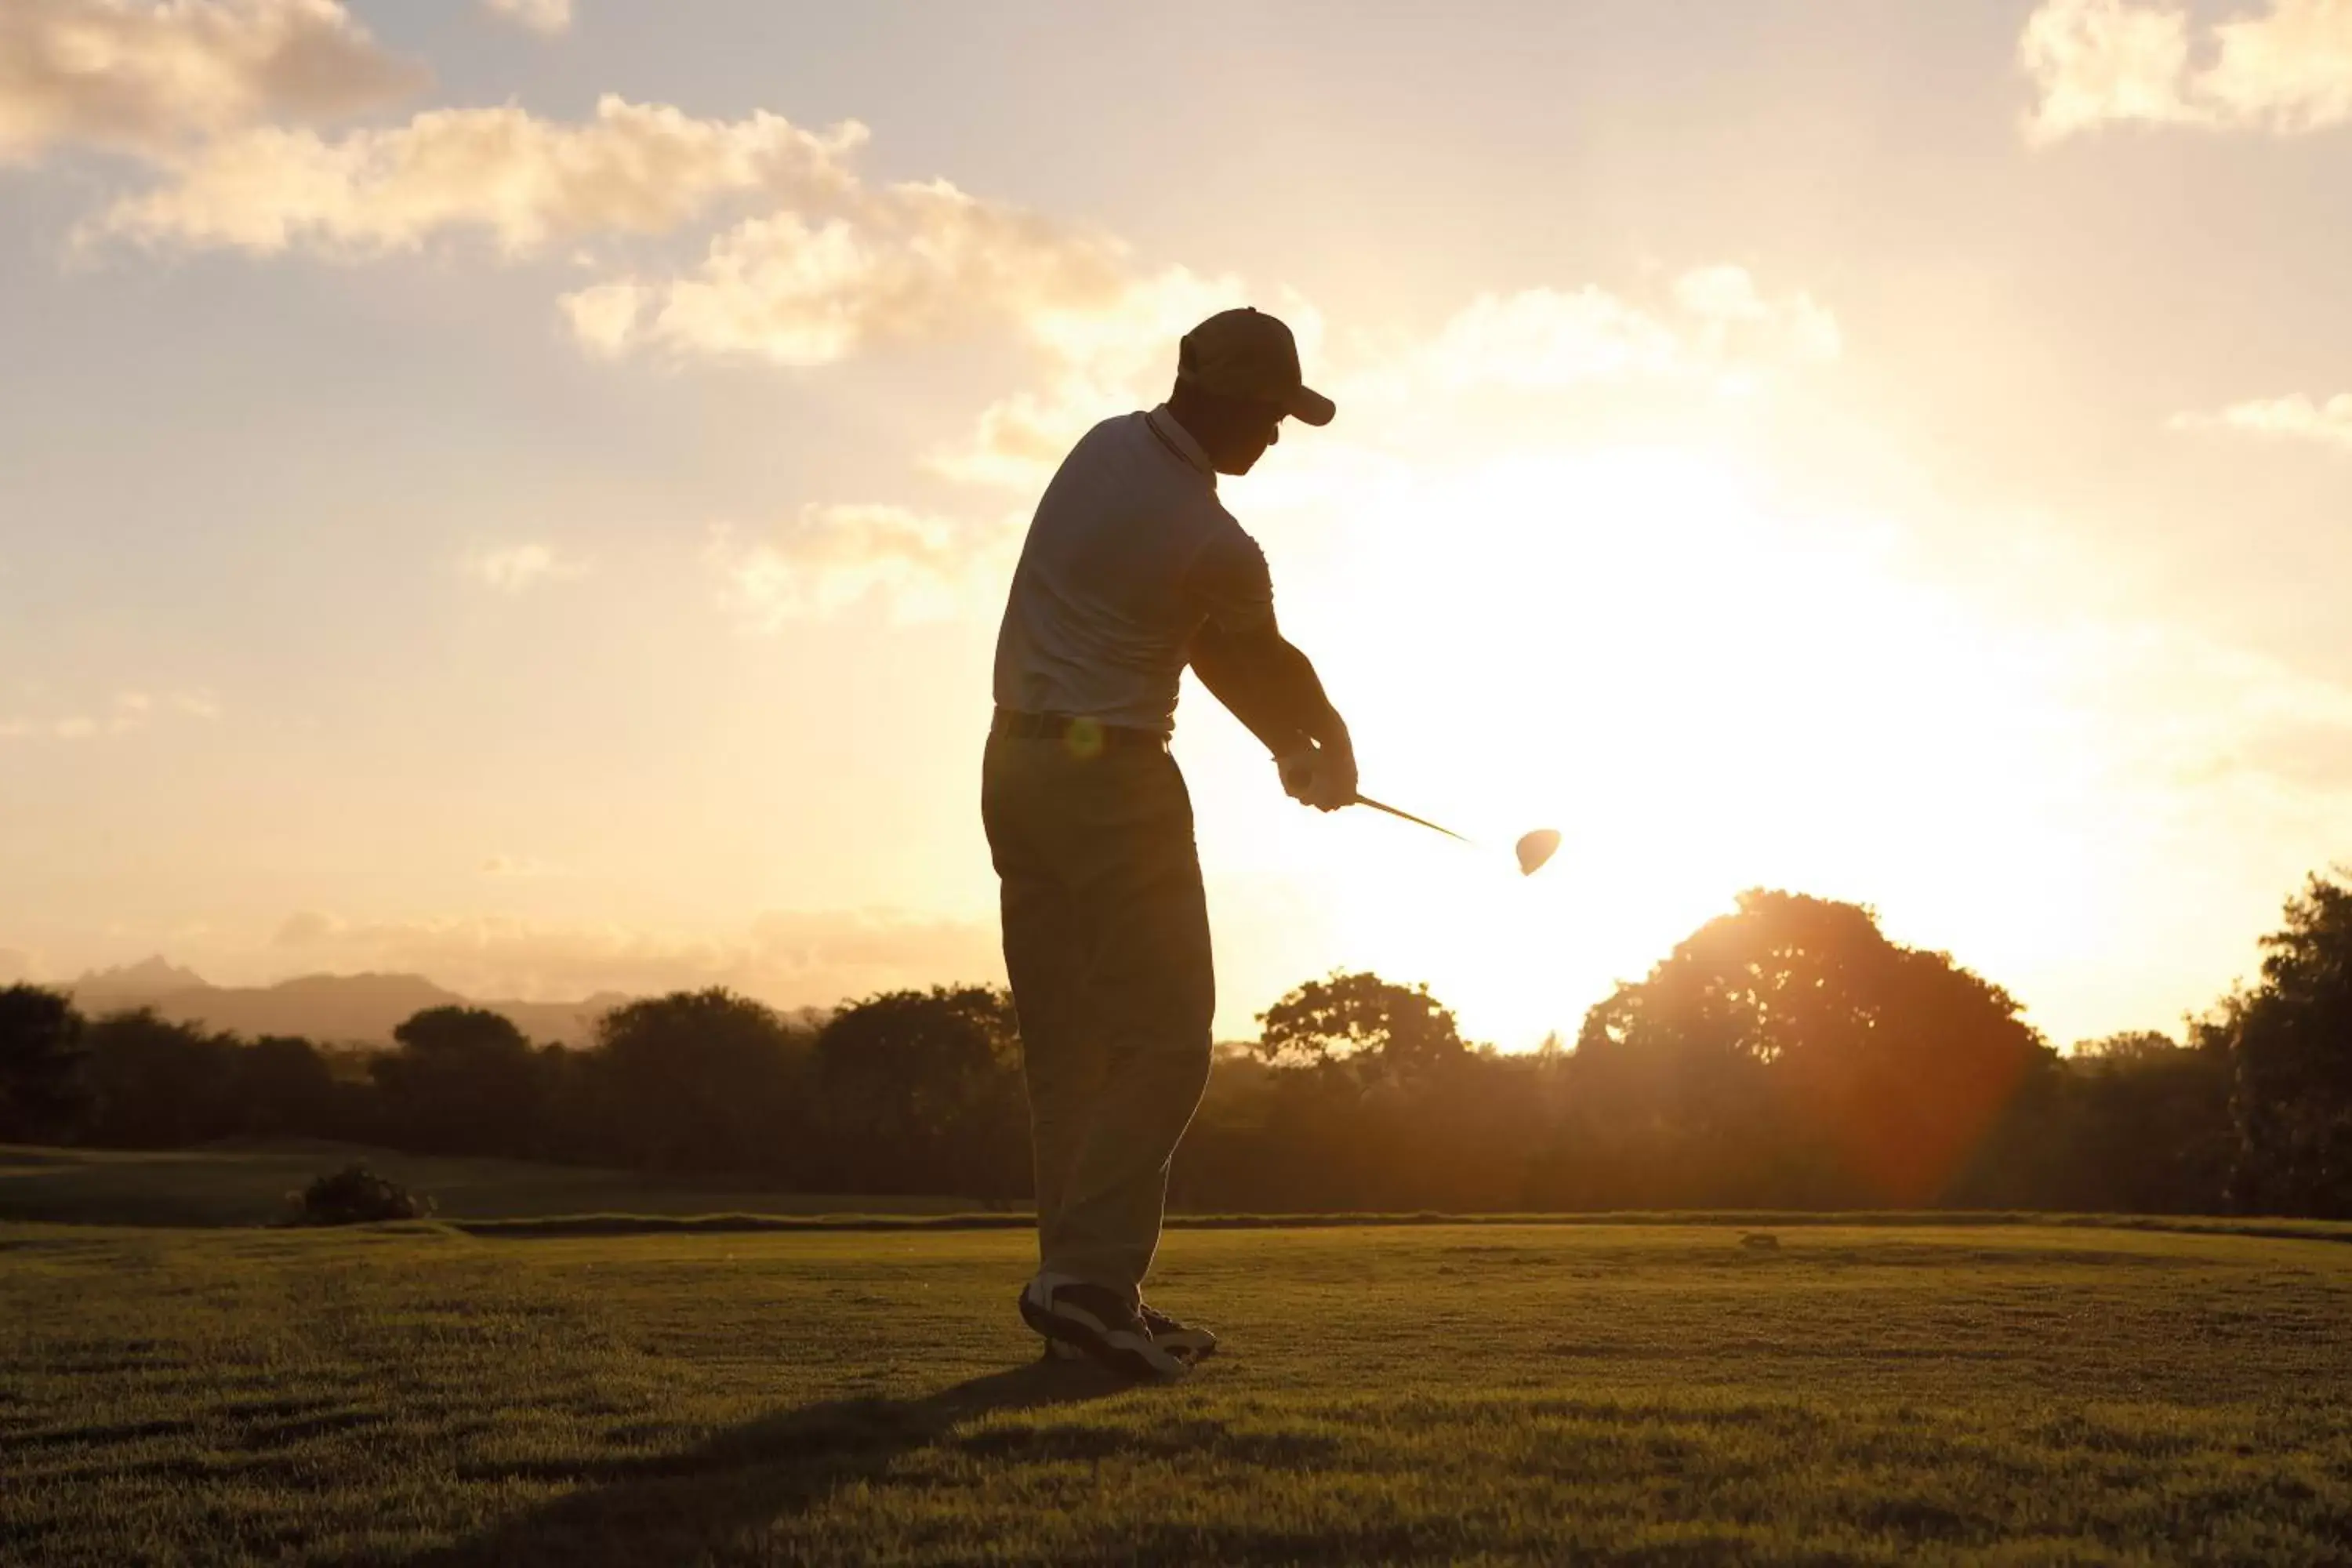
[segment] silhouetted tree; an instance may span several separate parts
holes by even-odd
[[[2037,1205],[2103,1212],[2210,1213],[2225,1208],[2235,1141],[2231,1114],[2231,1062],[2226,1050],[2210,1046],[2185,1047],[2159,1033],[2144,1031],[2115,1035],[2078,1044],[2063,1065],[2061,1116],[2038,1136]]]
[[[0,1142],[63,1142],[79,1131],[92,1108],[81,1017],[64,994],[28,984],[14,984],[0,990]]]
[[[1937,953],[1889,942],[1866,907],[1755,890],[1589,1012],[1572,1051],[1556,1038],[1521,1057],[1464,1042],[1454,1015],[1428,992],[1360,972],[1310,980],[1266,1009],[1255,1042],[1223,1046],[1170,1187],[1179,1204],[1240,1209],[1563,1209],[1923,1204],[2190,1213],[2221,1206],[2352,1215],[2352,887],[2315,877],[2266,943],[2261,986],[2233,994],[2181,1044],[2150,1032],[2107,1037],[2055,1058],[2005,992]],[[391,1052],[324,1054],[298,1038],[241,1042],[141,1011],[84,1026],[62,995],[20,985],[0,991],[0,1138],[67,1137],[88,1105],[87,1137],[121,1145],[172,1146],[232,1134],[325,1133],[424,1150],[572,1159],[667,1172],[767,1176],[812,1191],[1019,1196],[1029,1185],[1017,1020],[1005,993],[976,985],[883,993],[824,1020],[793,1020],[726,990],[677,993],[609,1013],[589,1051],[534,1047],[502,1016],[469,1007],[432,1008],[402,1024]]]
[[[232,1092],[239,1131],[253,1137],[280,1137],[297,1135],[329,1137],[338,1134],[338,1097],[332,1070],[310,1041],[297,1037],[263,1037],[236,1053]]]
[[[969,986],[881,994],[845,1008],[817,1036],[816,1053],[833,1165],[851,1191],[929,1192],[993,1197],[1024,1194],[1029,1184],[1026,1108],[1021,1083],[1018,1027],[1010,995],[1001,989]]]
[[[801,1097],[808,1037],[771,1008],[720,987],[630,1003],[606,1013],[597,1025],[597,1043],[582,1068],[583,1100],[599,1125],[595,1140],[625,1163],[660,1171],[788,1171],[800,1154],[804,1116]]]
[[[395,1048],[370,1059],[368,1072],[383,1097],[388,1128],[406,1147],[440,1152],[523,1155],[536,1151],[545,1086],[541,1066],[528,1040],[508,1017],[487,1009],[450,1005],[422,1010],[394,1027]]]
[[[1201,1110],[1171,1171],[1171,1194],[1188,1205],[1243,1208],[1498,1209],[1528,1207],[1558,1114],[1552,1089],[1560,1053],[1509,1057],[1463,1041],[1454,1016],[1421,985],[1404,986],[1369,973],[1340,973],[1307,982],[1260,1015],[1261,1036],[1248,1046],[1221,1048]]]
[[[2026,1078],[2053,1058],[2010,994],[1937,953],[1889,942],[1866,907],[1759,889],[1741,895],[1736,912],[1706,923],[1640,983],[1623,984],[1591,1011],[1580,1037],[1576,1084],[1590,1133],[1668,1174],[1668,1201],[1679,1203],[1863,1201],[1920,1204],[1941,1196]]]
[[[233,1086],[239,1045],[233,1036],[213,1033],[198,1024],[167,1021],[147,1007],[111,1015],[89,1025],[86,1031],[97,1108],[89,1134],[92,1142],[121,1147],[149,1148],[178,1147],[226,1136],[236,1130]]]
[[[1437,1002],[1424,984],[1407,988],[1370,973],[1337,973],[1294,989],[1258,1017],[1263,1029],[1256,1048],[1270,1063],[1313,1066],[1345,1060],[1392,1076],[1443,1068],[1459,1063],[1465,1050],[1454,1014]]]
[[[2260,984],[2233,994],[2195,1031],[2201,1044],[2228,1053],[2234,1070],[2233,1110],[2237,1142],[2231,1195],[2242,1210],[2276,1214],[2352,1216],[2352,886],[2315,874],[2285,907],[2284,929],[2264,938]]]
[[[2069,1055],[2069,1061],[2084,1066],[2095,1064],[2102,1068],[2131,1068],[2168,1059],[2183,1047],[2168,1036],[2159,1032],[2144,1030],[2121,1032],[2075,1043]]]

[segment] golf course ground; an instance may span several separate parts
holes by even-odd
[[[866,1228],[794,1231],[607,1216],[591,1226],[419,1221],[333,1231],[0,1220],[0,1561],[12,1564],[248,1562],[572,1563],[960,1562],[2352,1563],[2352,1226],[2158,1227],[2123,1224],[1647,1220],[1173,1228],[1163,1246],[1154,1300],[1223,1331],[1226,1348],[1180,1385],[1132,1387],[1083,1366],[1040,1363],[1012,1308],[1030,1252],[1020,1229],[877,1219]]]

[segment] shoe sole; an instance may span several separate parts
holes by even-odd
[[[1200,1331],[1186,1331],[1183,1335],[1166,1338],[1154,1335],[1155,1344],[1161,1346],[1170,1352],[1191,1362],[1196,1363],[1214,1354],[1218,1347],[1218,1341]]]
[[[1192,1369],[1189,1362],[1169,1351],[1155,1355],[1147,1348],[1128,1343],[1124,1336],[1107,1333],[1099,1325],[1063,1316],[1036,1304],[1024,1288],[1017,1300],[1018,1309],[1025,1324],[1055,1344],[1068,1347],[1089,1360],[1127,1376],[1157,1381],[1174,1381],[1187,1375]]]

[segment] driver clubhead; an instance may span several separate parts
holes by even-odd
[[[1543,828],[1529,832],[1519,838],[1515,847],[1518,865],[1523,876],[1531,876],[1552,858],[1561,844],[1561,836],[1556,829]]]

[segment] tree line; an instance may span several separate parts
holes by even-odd
[[[2117,1035],[2060,1055],[2023,1020],[2016,999],[1944,954],[1889,942],[1866,907],[1780,891],[1754,890],[1591,1009],[1575,1038],[1518,1055],[1471,1044],[1429,990],[1349,973],[1308,982],[1267,1009],[1256,1041],[1224,1047],[1171,1181],[1173,1202],[1203,1210],[1565,1211],[1641,1208],[1931,1206],[2352,1215],[2352,884],[2315,875],[2265,940],[2259,982],[2234,990],[2184,1033]],[[1030,1189],[1018,1021],[1005,992],[978,985],[886,992],[808,1023],[722,989],[676,993],[614,1008],[586,1049],[534,1044],[500,1014],[451,1005],[413,1015],[386,1051],[326,1051],[301,1038],[244,1039],[135,1010],[84,1020],[63,994],[22,984],[0,992],[0,1141],[163,1149],[235,1138],[320,1137],[425,1152],[518,1157],[748,1180],[805,1192],[1021,1199]]]

